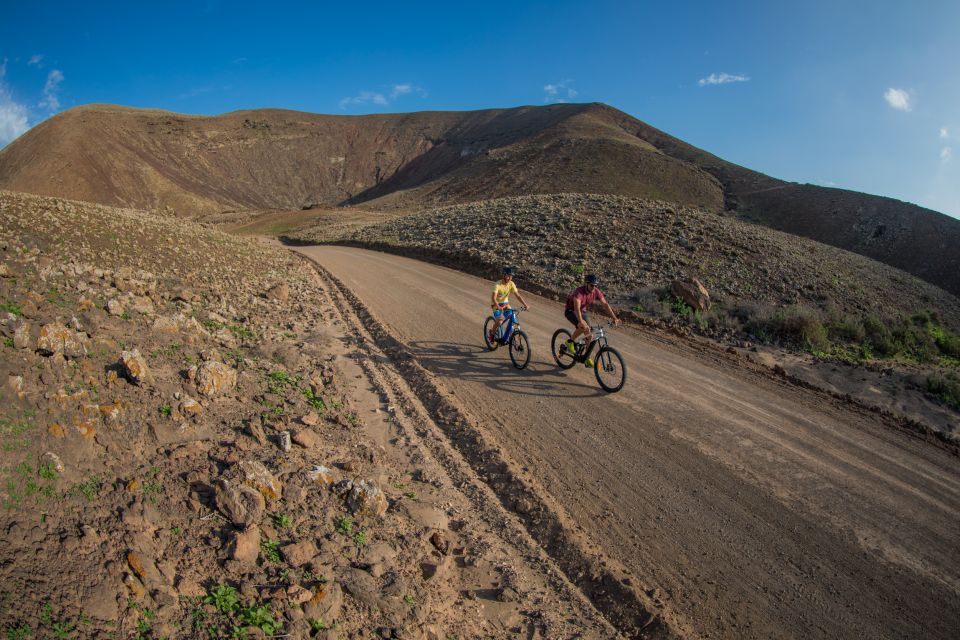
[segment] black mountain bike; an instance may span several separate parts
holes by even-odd
[[[551,350],[555,361],[560,368],[566,370],[578,363],[584,363],[592,354],[595,347],[599,345],[593,364],[594,373],[599,384],[606,391],[612,393],[621,390],[626,380],[626,368],[623,358],[617,350],[609,345],[604,332],[604,327],[611,327],[614,323],[608,323],[604,325],[591,328],[594,339],[588,344],[581,342],[576,343],[574,353],[570,353],[567,343],[572,334],[568,330],[561,328],[552,335]]]
[[[530,361],[530,344],[526,333],[519,328],[519,313],[526,310],[525,306],[513,311],[512,317],[508,317],[500,326],[491,340],[490,335],[496,321],[492,316],[488,316],[484,323],[483,330],[484,342],[488,350],[492,351],[503,345],[509,345],[509,352],[512,363],[518,369],[524,369]]]

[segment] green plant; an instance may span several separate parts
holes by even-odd
[[[639,304],[634,304],[631,308],[631,310],[637,313],[641,313],[645,311],[643,305]]]
[[[571,271],[576,274],[581,275],[585,272],[586,268],[585,265],[579,264],[581,265],[571,265],[570,268]]]
[[[238,325],[228,325],[228,330],[238,337],[241,338],[251,338],[255,335],[252,331],[245,327]]]
[[[308,622],[312,631],[316,632],[317,631],[328,630],[330,627],[324,622],[322,618],[318,620],[318,619],[309,618]]]
[[[183,533],[183,528],[180,526],[175,526],[171,528],[171,530],[172,535],[179,536]]]
[[[14,347],[14,341],[12,337],[6,337],[3,339],[3,343],[5,347],[12,348]]]
[[[9,302],[0,304],[0,311],[7,312],[16,316],[22,316],[22,308],[20,304]]]
[[[960,376],[953,372],[948,372],[945,374],[934,374],[928,377],[926,381],[926,386],[927,390],[943,403],[960,411]]]
[[[355,545],[360,548],[367,544],[367,537],[364,531],[360,530],[354,534],[352,539]]]
[[[87,501],[92,501],[94,497],[101,487],[101,481],[99,477],[95,475],[91,475],[88,479],[81,483],[73,485],[72,492],[81,494],[85,497]]]
[[[60,622],[52,624],[51,628],[55,638],[61,639],[65,639],[69,637],[71,633],[75,628],[75,624],[68,621]]]
[[[261,548],[267,560],[273,563],[279,563],[281,559],[279,551],[279,541],[265,540],[261,542]]]
[[[161,406],[159,412],[162,416],[167,417],[171,416],[172,411],[172,407],[169,403]]]
[[[406,491],[403,495],[408,498],[412,499],[416,498],[416,493],[413,491]]]
[[[403,598],[404,602],[409,605],[413,605],[415,602],[415,600],[412,595],[408,594],[405,594]]]
[[[25,624],[15,627],[7,627],[5,630],[5,636],[7,640],[24,640],[33,636],[33,629],[29,625]]]
[[[213,591],[209,592],[203,601],[214,606],[220,612],[226,614],[230,614],[234,612],[238,609],[240,601],[236,589],[228,585],[223,584],[219,584]]]
[[[353,519],[349,516],[341,516],[336,523],[336,530],[340,533],[346,535],[350,535],[352,531],[353,527]]]
[[[292,523],[292,519],[289,515],[285,514],[279,514],[274,517],[274,521],[277,527],[282,528],[286,528],[290,527]]]
[[[275,394],[281,394],[287,386],[293,385],[295,381],[286,371],[280,370],[271,372],[267,375],[268,381],[268,392]]]
[[[311,388],[303,389],[303,394],[309,405],[316,410],[322,413],[326,411],[326,406],[323,400],[320,396],[315,395]]]
[[[272,609],[267,605],[254,605],[243,609],[240,613],[240,620],[243,625],[249,627],[254,627],[259,629],[269,636],[273,635],[282,629],[282,625],[274,619]]]

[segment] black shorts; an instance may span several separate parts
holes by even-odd
[[[565,316],[576,328],[579,323],[575,311],[571,309],[565,311]],[[588,314],[582,311],[581,315],[584,321],[589,325]]]

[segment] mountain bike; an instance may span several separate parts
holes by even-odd
[[[551,346],[553,357],[559,367],[565,370],[571,368],[577,363],[584,363],[590,357],[595,347],[599,346],[593,365],[594,373],[599,384],[605,391],[613,393],[622,389],[626,379],[626,369],[624,361],[619,352],[608,344],[608,340],[604,333],[604,327],[614,326],[612,322],[603,325],[592,327],[593,339],[589,344],[578,342],[575,347],[575,353],[571,354],[568,349],[567,342],[571,338],[571,334],[568,330],[561,328],[552,335]]]
[[[490,335],[496,320],[492,315],[487,317],[483,326],[484,343],[489,351],[495,350],[500,346],[508,345],[510,357],[513,364],[517,369],[524,369],[530,361],[530,344],[526,333],[519,328],[519,313],[527,310],[524,306],[510,312],[497,330],[491,342]]]

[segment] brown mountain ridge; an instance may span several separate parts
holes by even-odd
[[[190,219],[227,210],[356,205],[409,209],[517,195],[580,192],[651,198],[738,217],[865,255],[902,269],[958,295],[960,288],[960,221],[909,203],[861,193],[782,181],[722,160],[608,106],[594,103],[472,111],[336,116],[272,109],[241,111],[210,117],[106,105],[82,106],[57,114],[0,151],[0,188],[138,208],[161,209]]]

